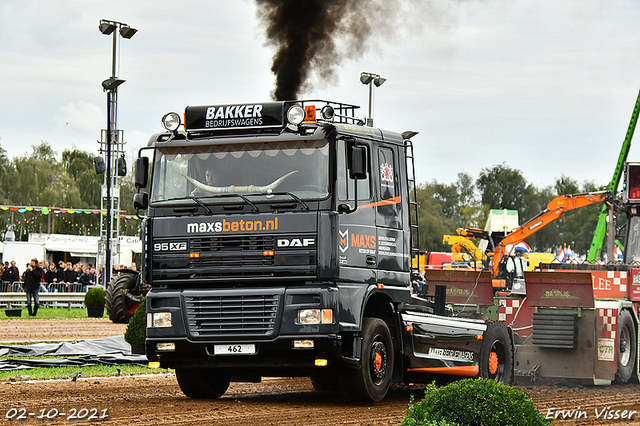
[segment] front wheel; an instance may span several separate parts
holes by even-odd
[[[363,321],[363,335],[362,354],[359,368],[354,370],[347,370],[340,377],[340,386],[343,394],[348,398],[366,401],[381,401],[387,393],[391,382],[394,366],[394,350],[391,335],[387,325],[382,319],[366,317]]]
[[[211,369],[183,369],[177,368],[175,372],[178,383],[183,393],[190,398],[203,399],[216,399],[223,395],[228,389],[231,379],[231,374],[223,370]]]
[[[485,378],[491,379],[506,384],[510,384],[513,365],[513,359],[511,345],[511,341],[508,330],[504,324],[500,322],[493,322],[488,324],[488,328],[484,334],[481,348],[480,357],[479,376]]]
[[[637,343],[635,327],[631,314],[626,310],[620,312],[618,320],[618,329],[619,333],[617,345],[617,371],[615,377],[615,381],[619,383],[626,383],[633,376],[636,357]]]

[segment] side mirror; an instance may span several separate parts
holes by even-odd
[[[136,210],[146,210],[148,207],[149,202],[148,201],[148,194],[144,192],[141,192],[134,194],[133,199],[134,208],[136,208]]]
[[[136,159],[135,166],[134,182],[137,189],[139,190],[147,186],[148,179],[149,165],[149,161],[148,157],[140,157]]]
[[[350,152],[349,173],[351,179],[366,179],[367,175],[367,163],[366,148],[363,146],[352,146]]]

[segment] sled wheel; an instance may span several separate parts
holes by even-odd
[[[617,344],[617,371],[615,377],[615,381],[619,383],[627,383],[633,374],[637,352],[637,336],[634,323],[631,314],[626,310],[622,310],[618,318],[618,327],[619,336]]]

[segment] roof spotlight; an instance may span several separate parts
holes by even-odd
[[[326,105],[322,107],[321,112],[322,115],[325,120],[331,120],[333,119],[335,115],[335,111],[333,107],[329,105]]]
[[[162,121],[163,127],[167,130],[172,132],[177,130],[181,123],[180,115],[174,112],[170,112],[163,116]]]
[[[290,107],[287,113],[287,119],[289,123],[294,125],[298,125],[302,123],[305,117],[305,111],[301,106],[296,104]]]

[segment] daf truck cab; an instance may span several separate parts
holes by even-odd
[[[232,380],[258,382],[265,376],[309,376],[317,389],[336,389],[355,399],[377,401],[384,397],[392,382],[415,381],[437,374],[490,377],[509,383],[512,373],[513,346],[507,328],[500,323],[450,317],[442,288],[420,298],[410,292],[410,260],[418,231],[411,137],[366,126],[355,117],[356,105],[314,100],[186,107],[183,118],[172,112],[163,119],[167,131],[152,136],[136,162],[136,209],[147,211],[142,225],[143,255],[141,280],[148,285],[146,354],[149,360],[174,370],[183,393],[194,398],[215,398],[224,394]]]

